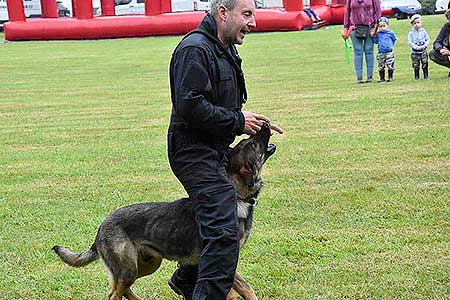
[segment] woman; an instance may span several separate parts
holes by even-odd
[[[380,0],[347,0],[344,19],[344,29],[342,34],[345,39],[348,35],[349,28],[353,28],[350,35],[352,41],[354,54],[354,65],[357,78],[357,83],[363,83],[363,57],[365,56],[367,72],[367,82],[372,82],[373,78],[374,60],[374,44],[371,37],[375,34],[375,26],[377,21],[381,16]]]
[[[450,8],[445,13],[445,17],[447,18],[447,22],[442,27],[439,34],[436,38],[433,44],[433,49],[429,52],[430,59],[436,63],[450,68]],[[448,76],[450,77],[450,71]]]

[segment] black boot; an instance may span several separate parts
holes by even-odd
[[[418,68],[416,69],[414,69],[415,80],[419,80],[420,78],[420,72]]]
[[[194,289],[198,273],[198,267],[184,264],[179,264],[177,270],[173,274],[169,280],[168,283],[170,287],[174,292],[183,297],[183,300],[192,300],[192,296]]]
[[[393,80],[393,76],[394,70],[388,70],[388,78],[387,82],[392,82]]]
[[[379,70],[379,78],[378,82],[385,82],[385,70],[381,70],[380,72]]]

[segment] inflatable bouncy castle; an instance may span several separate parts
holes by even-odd
[[[41,0],[41,18],[25,19],[23,0],[7,0],[7,7],[10,21],[4,24],[5,39],[10,41],[27,40],[93,39],[110,38],[184,34],[196,28],[206,13],[202,11],[182,12],[172,12],[171,0],[145,0],[145,15],[115,16],[115,0],[101,0],[101,8],[102,14],[98,16],[93,16],[93,9],[92,0],[72,0],[73,18],[58,18],[56,0]],[[304,10],[302,0],[283,0],[283,8],[265,9],[257,9],[256,18],[257,26],[255,31],[296,31],[313,27],[311,12],[322,21],[319,26],[343,23],[345,7],[336,0],[331,0],[328,5],[326,0],[311,0],[308,10]]]
[[[196,28],[202,19],[205,13],[201,11],[183,12],[172,12],[171,0],[145,0],[145,15],[115,16],[115,0],[101,0],[101,8],[102,14],[98,16],[93,16],[92,0],[72,0],[73,18],[58,18],[56,0],[41,0],[42,18],[25,19],[23,0],[7,0],[7,5],[9,20],[4,26],[6,40],[12,41],[23,40],[91,39],[147,36],[158,35],[169,35],[184,34]],[[344,15],[344,5],[336,3],[340,0],[332,0],[331,4],[326,4],[326,0],[311,0],[311,6],[304,12],[302,0],[283,0],[284,8],[264,9],[257,9],[256,17],[257,27],[254,31],[295,31],[313,27],[312,13],[321,20],[320,26],[335,24],[342,24]]]

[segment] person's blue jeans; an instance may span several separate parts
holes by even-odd
[[[367,77],[368,79],[373,77],[374,63],[374,44],[371,36],[364,39],[355,38],[355,34],[354,30],[351,34],[351,38],[353,46],[354,56],[354,64],[356,75],[358,80],[362,80],[363,76],[363,57],[365,56],[366,63]]]

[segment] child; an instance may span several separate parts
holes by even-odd
[[[419,14],[415,14],[409,19],[412,27],[408,34],[408,43],[411,48],[411,56],[412,66],[414,70],[415,80],[419,80],[420,76],[420,63],[422,63],[422,67],[425,80],[428,80],[428,57],[427,48],[430,42],[430,38],[426,31],[422,26],[422,18]]]
[[[389,24],[389,20],[385,17],[381,17],[378,22],[377,32],[373,39],[374,43],[378,44],[378,53],[377,57],[379,74],[380,77],[379,82],[385,82],[385,69],[388,68],[388,83],[393,81],[394,66],[395,60],[393,49],[395,43],[397,39],[395,33],[388,29]]]

